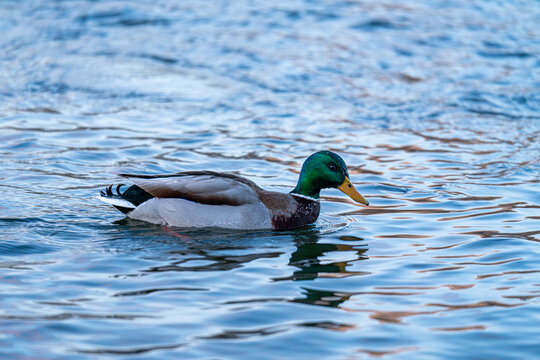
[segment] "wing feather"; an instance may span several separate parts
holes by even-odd
[[[255,203],[259,201],[258,191],[260,188],[249,180],[236,175],[205,171],[197,172],[193,171],[167,175],[145,175],[123,174],[120,175],[127,178],[150,194],[158,198],[181,198],[203,204],[216,205],[229,205],[236,206]]]

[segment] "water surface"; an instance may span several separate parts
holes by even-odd
[[[3,1],[0,5],[0,229],[0,357],[14,359],[43,358],[65,359],[130,358],[144,359],[329,358],[336,359],[533,358],[539,355],[540,291],[540,192],[540,4],[536,1],[382,1],[286,1],[270,2],[160,1]],[[302,162],[309,154],[322,149],[334,150],[346,160],[354,185],[370,200],[370,208],[352,203],[336,190],[323,191],[322,215],[316,225],[293,231],[240,232],[211,229],[190,230],[161,227],[124,219],[121,213],[94,198],[101,188],[117,181],[120,171],[158,173],[203,169],[232,172],[249,177],[263,187],[285,192],[294,187]]]

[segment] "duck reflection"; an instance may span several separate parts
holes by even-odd
[[[318,278],[342,278],[350,276],[370,274],[367,272],[358,272],[346,270],[352,263],[368,259],[367,255],[365,254],[368,249],[364,243],[362,245],[363,239],[352,236],[343,236],[339,238],[342,241],[350,241],[351,244],[341,243],[337,244],[325,243],[320,243],[320,233],[313,229],[312,231],[302,232],[298,232],[294,235],[295,239],[296,250],[291,255],[289,261],[289,265],[299,268],[291,276],[278,279],[273,279],[277,281],[284,280],[300,281],[311,280]],[[297,298],[290,300],[294,302],[321,306],[338,307],[350,298],[354,293],[341,292],[337,291],[326,291],[314,289],[307,287],[302,287],[302,291],[303,297]],[[331,257],[348,258],[348,260],[332,261],[331,260],[325,261],[325,257],[333,258]]]
[[[142,226],[137,222],[117,225],[123,225],[114,244],[118,248],[145,249],[145,259],[166,262],[140,271],[146,272],[187,271],[226,271],[242,267],[253,261],[263,258],[277,258],[284,254],[283,246],[276,246],[275,241],[278,237],[282,237],[284,242],[292,237],[295,249],[290,255],[288,265],[298,268],[290,276],[272,279],[276,281],[290,280],[294,281],[311,280],[318,278],[339,278],[366,274],[366,272],[355,272],[347,269],[355,262],[367,259],[365,253],[368,249],[362,238],[351,236],[340,236],[336,244],[320,242],[321,234],[314,226],[290,232],[249,232],[217,231],[213,229],[200,229],[195,231],[188,229],[172,229],[155,226]],[[272,244],[270,245],[264,239],[270,239]]]
[[[143,273],[228,271],[243,267],[249,263],[264,258],[277,258],[284,253],[280,248],[273,246],[261,246],[261,239],[271,237],[273,232],[249,232],[229,231],[217,229],[183,229],[149,225],[138,221],[129,220],[116,223],[120,226],[114,242],[110,244],[111,248],[134,251],[140,251],[145,260],[154,261],[159,264],[138,270]]]
[[[289,265],[299,268],[291,276],[275,279],[276,281],[285,280],[301,281],[302,280],[312,280],[318,278],[341,278],[351,276],[369,274],[366,272],[358,272],[348,271],[347,268],[355,262],[367,259],[366,251],[368,250],[365,244],[358,244],[358,242],[364,242],[362,238],[351,236],[343,236],[338,239],[342,240],[351,241],[351,244],[342,243],[338,244],[326,243],[320,243],[320,233],[314,229],[310,231],[305,231],[293,233],[296,250],[291,255],[289,261]],[[349,258],[348,260],[332,261],[323,259],[328,256],[331,260],[332,257]]]
[[[350,270],[356,262],[366,260],[367,245],[362,238],[351,236],[336,237],[329,234],[321,234],[315,226],[288,232],[226,232],[209,229],[196,231],[190,230],[141,227],[131,224],[121,236],[121,242],[128,241],[134,246],[134,239],[138,239],[137,248],[141,248],[144,238],[145,260],[155,260],[158,264],[138,270],[143,273],[178,272],[226,272],[243,267],[254,261],[264,258],[281,258],[284,254],[284,244],[292,242],[294,246],[287,263],[293,271],[289,276],[271,279],[275,281],[307,281],[319,278],[342,278],[369,274],[368,272]],[[338,307],[356,293],[337,291],[319,290],[301,286],[302,296],[285,300],[288,301],[323,306]],[[334,243],[328,242],[334,239]]]
[[[322,291],[314,289],[306,288],[302,288],[304,297],[296,298],[290,301],[292,302],[315,305],[322,306],[334,307],[338,307],[349,299],[355,293],[340,292],[326,291]]]

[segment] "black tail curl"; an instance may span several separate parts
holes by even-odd
[[[113,185],[111,185],[104,190],[100,191],[101,196],[111,198],[120,198],[128,201],[136,207],[149,199],[153,198],[153,196],[141,188],[135,185],[130,186],[129,188],[122,192],[121,191],[121,187],[127,185],[123,184],[117,184],[113,191]],[[125,214],[133,210],[132,208],[127,208],[119,206],[113,205],[119,210]]]
[[[106,191],[101,190],[100,193],[101,196],[108,197],[118,197],[123,198],[123,196],[121,195],[125,194],[125,192],[123,193],[120,192],[120,188],[123,186],[125,186],[125,184],[118,184],[116,187],[115,192],[116,190],[116,194],[114,193],[112,189],[113,185],[111,185],[104,190]]]

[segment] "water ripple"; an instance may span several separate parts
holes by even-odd
[[[203,6],[198,2],[143,1],[129,3],[82,1],[35,1],[1,2],[0,75],[0,189],[4,195],[0,203],[0,260],[2,292],[1,358],[88,358],[118,356],[172,358],[239,358],[256,353],[258,359],[293,358],[460,358],[465,347],[478,358],[534,358],[538,354],[536,317],[539,309],[539,242],[540,100],[538,93],[540,8],[535,1],[375,2],[217,2]],[[117,181],[118,172],[162,173],[206,169],[246,175],[264,188],[286,192],[294,186],[306,155],[322,149],[334,150],[345,159],[354,185],[370,200],[370,208],[353,203],[337,190],[323,190],[318,224],[297,230],[248,232],[160,227],[122,218],[121,214],[94,199],[101,188]]]

